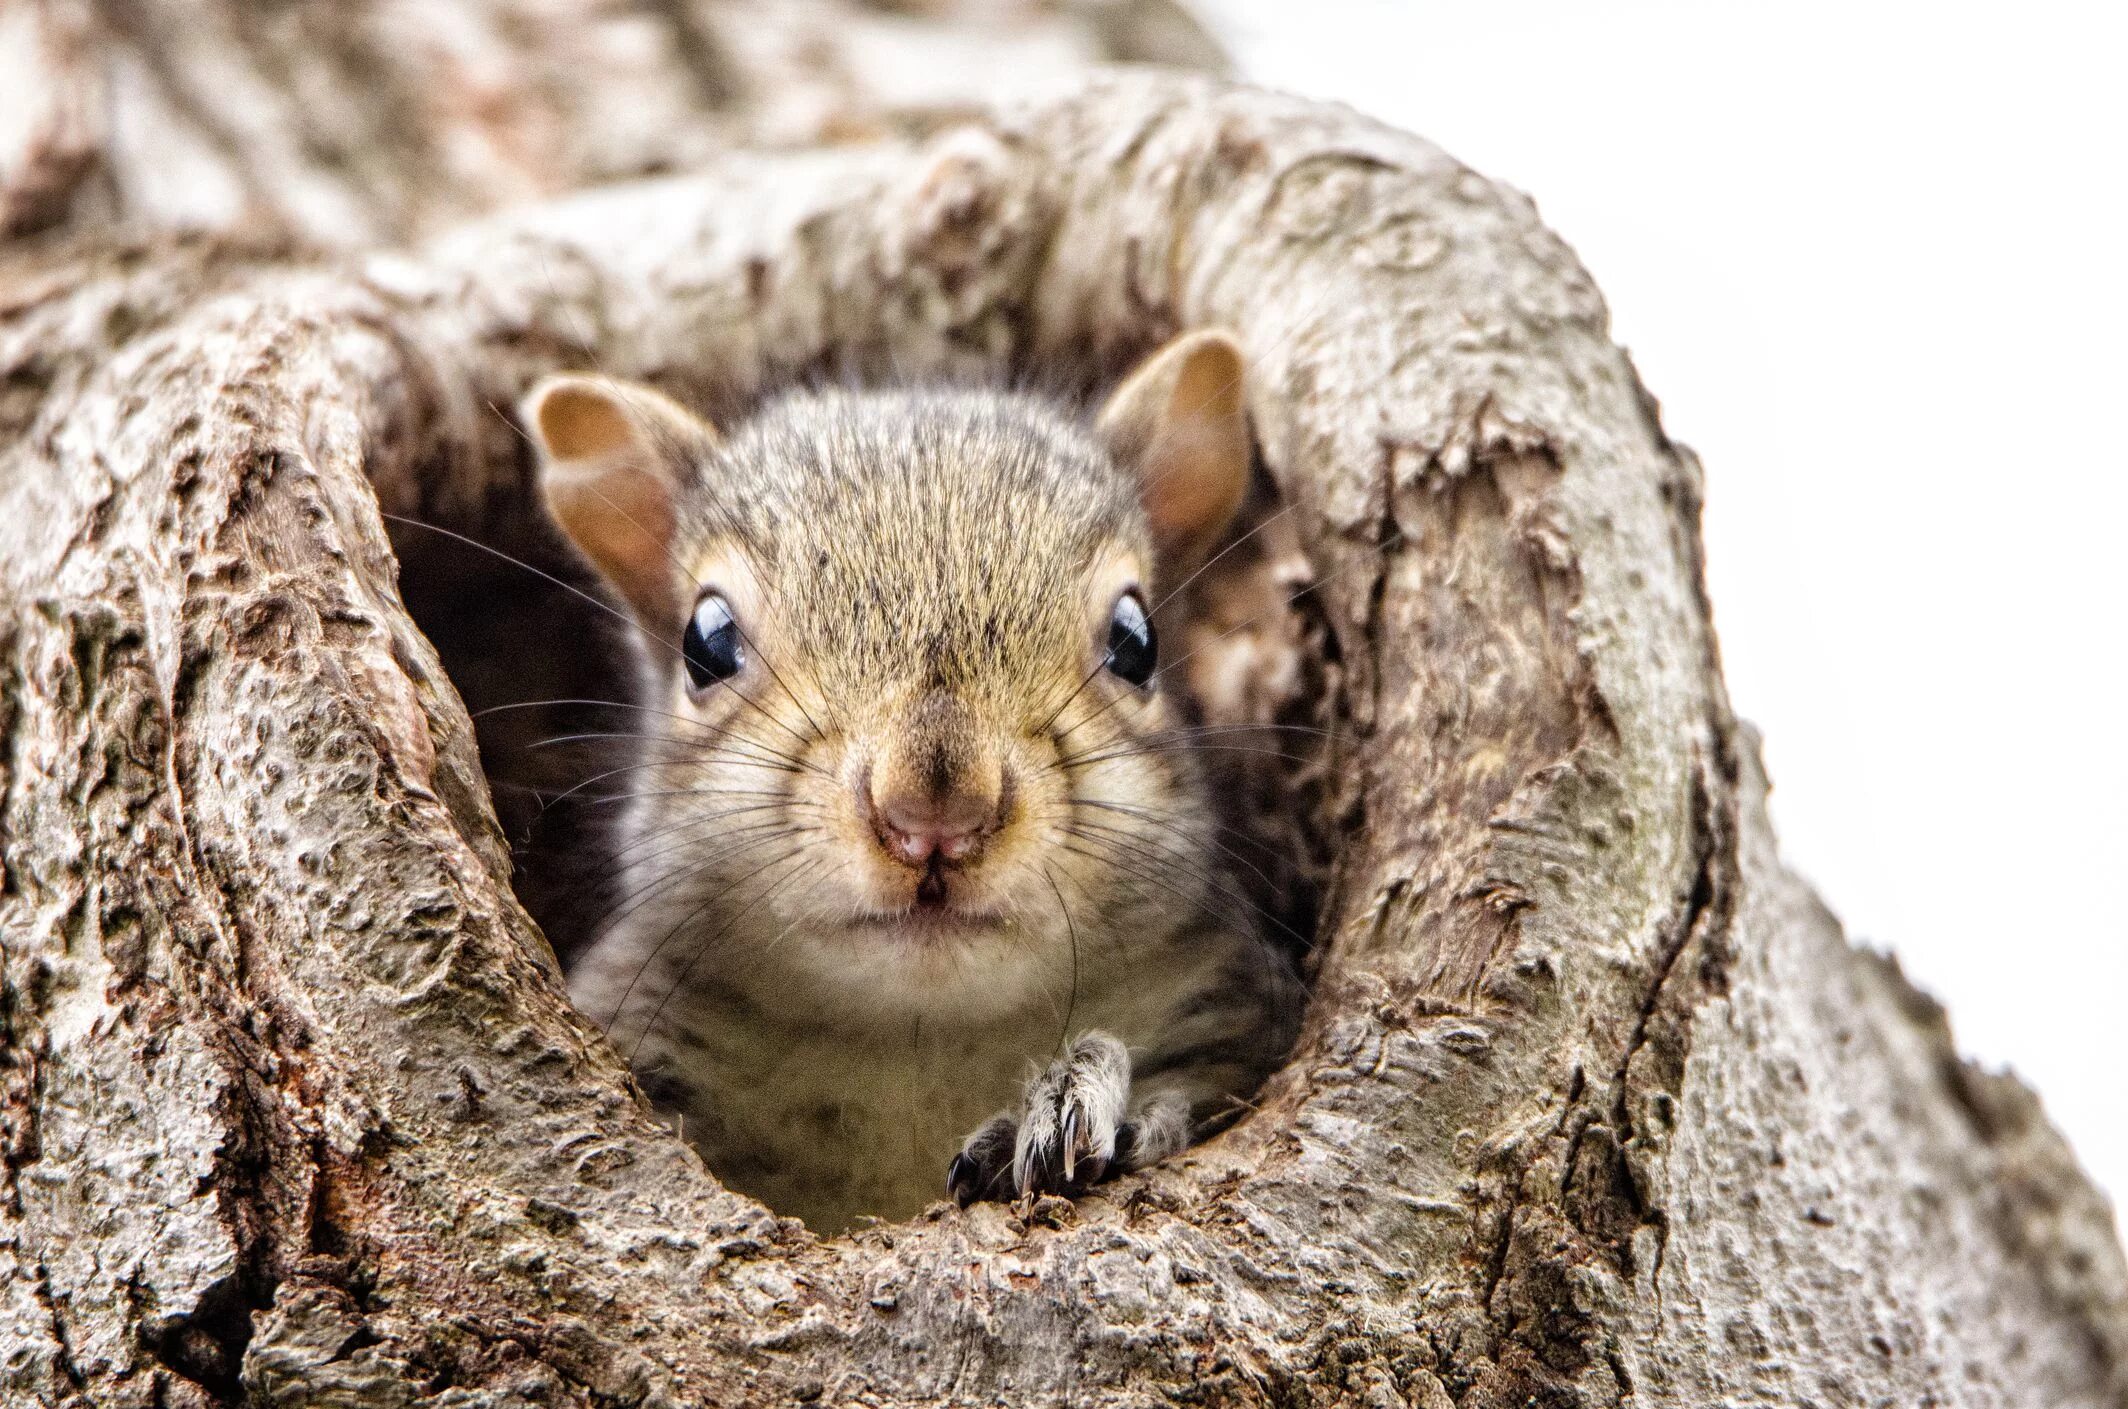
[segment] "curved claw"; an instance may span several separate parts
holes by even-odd
[[[949,1164],[946,1177],[947,1193],[961,1208],[988,1198],[1000,1197],[1011,1174],[1016,1132],[1015,1122],[1002,1112],[973,1132]]]
[[[1088,1032],[1028,1082],[1016,1111],[1001,1112],[970,1136],[947,1170],[947,1193],[963,1207],[978,1201],[1048,1193],[1074,1196],[1128,1165],[1127,1143],[1119,1161],[1118,1137],[1127,1124],[1131,1084],[1129,1055],[1121,1042],[1106,1033]]]
[[[966,1152],[955,1155],[949,1166],[946,1183],[948,1196],[961,1208],[966,1208],[978,1198],[983,1183],[980,1167]]]

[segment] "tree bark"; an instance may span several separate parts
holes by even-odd
[[[1218,46],[1175,0],[342,0],[271,5],[255,0],[16,0],[0,10],[0,72],[13,90],[0,105],[0,238],[69,227],[236,231],[340,248],[418,237],[508,203],[604,181],[691,168],[733,145],[799,147],[928,129],[973,111],[1007,79],[1018,90],[1067,83],[1095,61],[1155,62],[1215,71],[1225,63]]]
[[[698,173],[508,212],[405,253],[316,259],[211,240],[16,248],[0,270],[0,725],[7,779],[0,800],[0,1383],[28,1404],[1318,1403],[1364,1405],[2128,1405],[2128,1282],[2110,1212],[2022,1087],[1959,1062],[1941,1014],[1882,958],[1858,951],[1774,853],[1754,743],[1728,710],[1701,580],[1698,465],[1665,437],[1588,278],[1524,199],[1352,113],[1175,75],[1112,75],[1018,115],[821,154],[719,157]],[[1069,364],[1096,378],[1185,325],[1236,328],[1264,465],[1280,496],[1262,552],[1205,604],[1197,682],[1216,718],[1317,720],[1322,748],[1273,776],[1321,882],[1312,1012],[1294,1057],[1243,1122],[1190,1154],[1078,1202],[972,1207],[826,1241],[725,1190],[645,1108],[615,1051],[564,999],[551,949],[519,901],[460,692],[509,691],[529,648],[420,529],[388,534],[380,509],[560,565],[527,506],[528,459],[501,413],[541,373],[590,363],[719,411],[824,367],[940,376]]]

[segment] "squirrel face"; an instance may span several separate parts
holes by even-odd
[[[1089,430],[1030,396],[952,392],[795,394],[778,400],[728,438],[657,392],[596,377],[555,378],[536,388],[525,409],[543,455],[542,488],[556,519],[636,616],[648,649],[633,803],[620,851],[635,911],[612,921],[643,926],[646,963],[680,961],[665,985],[713,984],[759,1003],[880,1021],[944,1009],[962,1019],[1015,1010],[1049,995],[1061,1008],[1076,968],[1206,902],[1213,829],[1158,670],[1157,602],[1200,563],[1239,506],[1250,470],[1239,353],[1226,334],[1202,331],[1172,342],[1125,382]]]

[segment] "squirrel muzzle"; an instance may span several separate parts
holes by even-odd
[[[888,742],[861,782],[866,795],[862,800],[882,849],[896,862],[927,873],[927,883],[941,870],[971,863],[1002,825],[1010,803],[1010,783],[997,749],[986,740],[974,714],[948,691],[934,690],[922,697],[888,733]]]

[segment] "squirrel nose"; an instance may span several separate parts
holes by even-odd
[[[881,847],[897,861],[925,871],[928,885],[936,890],[942,869],[966,863],[1001,826],[1011,798],[1011,780],[998,750],[986,741],[984,729],[967,704],[946,690],[935,688],[893,719],[888,741],[859,785]]]
[[[927,797],[898,793],[874,800],[875,825],[885,849],[899,861],[914,866],[925,866],[935,857],[949,864],[961,863],[975,852],[999,824],[998,798],[962,791]]]

